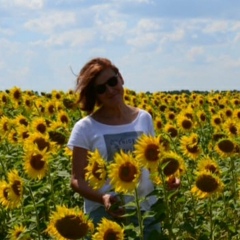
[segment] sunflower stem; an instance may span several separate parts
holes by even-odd
[[[54,189],[53,182],[51,175],[50,166],[49,167],[49,172],[48,176],[50,184],[51,190],[51,195],[52,201],[54,208],[56,208],[55,199]]]
[[[140,231],[140,236],[139,236],[141,240],[145,239],[144,238],[143,231],[143,223],[141,211],[139,201],[138,193],[136,187],[135,190],[135,197],[137,210],[137,214],[138,220]]]
[[[41,240],[40,229],[40,223],[38,215],[36,203],[33,195],[32,190],[30,186],[28,186],[28,188],[31,198],[32,199],[35,212],[37,227],[38,239]]]
[[[172,219],[171,209],[169,205],[168,195],[167,188],[165,182],[163,170],[162,171],[161,167],[159,173],[160,171],[161,180],[163,184],[163,193],[165,202],[167,207],[166,209],[167,213],[166,212],[167,227],[169,231],[169,238],[171,239],[175,239],[174,232],[173,234],[172,227],[172,222],[174,222],[170,219]]]
[[[213,221],[212,217],[213,219],[212,210],[212,198],[210,195],[209,200],[209,208],[210,222],[210,240],[214,240],[214,231],[213,233],[214,229]]]

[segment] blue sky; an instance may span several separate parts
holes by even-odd
[[[98,56],[110,58],[119,68],[125,80],[125,87],[140,92],[150,91],[195,90],[205,91],[218,90],[240,90],[240,0],[111,0],[107,1],[93,0],[0,0],[0,90],[9,89],[16,86],[26,90],[45,91],[60,90],[67,91],[75,87],[75,76],[86,61]]]

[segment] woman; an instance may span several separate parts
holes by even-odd
[[[107,183],[98,191],[92,189],[85,180],[85,168],[88,163],[87,156],[89,151],[93,151],[97,148],[104,159],[111,161],[115,153],[121,150],[128,151],[132,151],[137,138],[142,134],[154,134],[153,124],[151,116],[148,112],[128,105],[124,101],[124,88],[123,90],[124,79],[116,66],[112,64],[110,60],[103,58],[95,58],[86,63],[81,70],[77,80],[77,90],[80,94],[79,102],[81,110],[85,111],[89,114],[77,122],[74,126],[69,140],[68,145],[73,151],[72,175],[71,184],[73,190],[79,193],[84,199],[84,210],[93,220],[95,224],[99,223],[103,217],[113,220],[119,220],[124,212],[123,207],[115,208],[110,207],[119,200],[115,194],[111,192],[111,186]],[[141,183],[138,190],[140,197],[148,194],[154,189],[152,183],[149,178],[149,170],[143,169]],[[148,211],[152,205],[156,200],[154,196],[150,196],[141,205],[141,211]],[[150,232],[155,228],[160,230],[160,225],[158,224],[151,228],[145,227],[146,233],[144,238],[148,239],[147,230]],[[97,110],[93,111],[97,105]]]

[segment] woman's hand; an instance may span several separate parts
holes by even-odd
[[[181,183],[180,179],[176,177],[173,176],[169,178],[167,182],[167,186],[169,190],[176,190],[180,187]]]
[[[102,198],[105,209],[112,217],[117,218],[122,218],[122,216],[125,212],[124,208],[121,206],[121,202],[119,198],[117,196],[109,194],[104,194]]]

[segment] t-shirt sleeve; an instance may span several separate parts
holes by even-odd
[[[77,147],[85,148],[85,149],[89,150],[89,139],[87,133],[89,132],[85,123],[83,122],[85,121],[78,121],[74,126],[70,135],[70,137],[68,141],[67,146],[71,149],[76,146]]]

